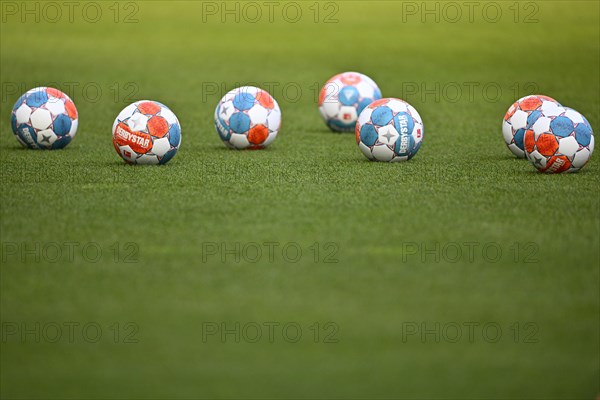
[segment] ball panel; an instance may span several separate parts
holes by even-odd
[[[378,139],[379,135],[377,131],[373,125],[369,123],[364,125],[360,129],[360,141],[367,146],[374,146]]]
[[[239,149],[243,149],[248,148],[250,144],[245,134],[233,133],[232,133],[229,141],[235,148]]]
[[[71,131],[72,121],[67,114],[59,114],[55,119],[52,124],[53,129],[55,134],[61,136],[67,135]]]
[[[145,114],[149,116],[152,116],[156,114],[161,110],[161,106],[155,102],[149,101],[142,101],[138,103],[137,104],[137,109],[138,109],[140,113]]]
[[[37,134],[37,144],[42,147],[49,148],[52,146],[57,139],[57,135],[50,129],[45,129],[47,130],[38,131]]]
[[[529,114],[524,111],[520,110],[517,110],[511,118],[510,123],[515,131],[519,129],[524,128],[527,126],[527,119]]]
[[[66,101],[65,102],[65,108],[68,114],[71,119],[77,119],[78,117],[78,113],[76,108],[73,102],[67,97]]]
[[[71,128],[69,132],[69,136],[72,138],[70,139],[74,138],[77,132],[78,124],[78,119],[74,119],[76,120],[72,120]]]
[[[236,109],[242,111],[249,110],[254,104],[256,100],[255,97],[248,93],[243,91],[239,92],[241,93],[236,94],[233,100],[233,104]]]
[[[372,153],[370,148],[365,145],[364,143],[360,142],[358,144],[359,148],[364,155],[370,160],[374,160],[374,157]]]
[[[169,141],[170,145],[176,148],[178,148],[180,144],[181,140],[181,130],[180,125],[178,123],[171,125],[171,126],[169,130]]]
[[[48,110],[42,108],[38,108],[31,114],[30,118],[30,122],[34,129],[41,130],[47,129],[52,123],[52,116]]]
[[[372,149],[372,153],[373,157],[379,161],[389,162],[390,161],[394,158],[394,151],[384,144],[377,144],[379,145],[375,145]]]
[[[56,116],[56,115],[66,114],[66,110],[64,101],[60,99],[56,98],[50,98],[50,100],[44,106],[51,114]],[[69,118],[69,116],[65,115],[65,117]]]
[[[543,172],[550,173],[559,173],[563,172],[567,170],[571,167],[571,163],[569,159],[565,156],[556,155],[553,156],[547,161],[546,166],[543,170]]]
[[[514,143],[508,145],[509,148],[514,155],[519,158],[525,158],[525,152],[515,144]]]
[[[357,118],[357,108],[350,106],[341,106],[337,118],[348,128],[353,129],[355,125]]]
[[[143,132],[147,132],[147,126],[149,118],[144,114],[138,113],[140,112],[135,111],[130,117],[125,120],[130,131],[137,132],[135,131]]]
[[[539,153],[545,156],[551,156],[555,154],[559,147],[558,140],[554,135],[550,134],[541,134],[536,141],[536,147]]]
[[[539,117],[535,122],[531,128],[535,134],[536,138],[541,134],[545,132],[549,132],[550,131],[550,127],[551,119],[546,117]]]
[[[135,159],[136,164],[145,165],[154,165],[159,164],[159,161],[157,156],[155,155],[143,154],[138,157]]]
[[[582,146],[587,146],[590,144],[592,136],[592,131],[590,127],[583,123],[579,123],[575,128],[575,137],[578,143]]]
[[[372,108],[365,108],[360,114],[358,117],[357,121],[357,125],[362,125],[368,122],[371,118],[371,117],[373,110]]]
[[[269,132],[267,127],[263,125],[256,125],[249,130],[248,135],[248,140],[251,144],[256,145],[262,144],[266,139],[268,136]]]
[[[162,137],[164,138],[156,139],[154,140],[152,148],[152,153],[160,157],[164,156],[165,153],[170,150],[171,146],[171,145],[168,138]]]
[[[148,120],[147,125],[147,129],[149,134],[156,137],[162,138],[168,133],[169,127],[168,123],[164,117],[158,116],[153,116]]]
[[[48,100],[48,96],[44,88],[37,88],[29,91],[26,100],[27,105],[33,108],[38,108],[45,104]]]
[[[265,107],[258,103],[252,107],[248,112],[248,116],[250,117],[251,125],[260,124],[264,124],[267,119],[269,111],[269,110],[265,108]]]
[[[573,121],[569,118],[565,116],[558,116],[551,121],[550,126],[551,131],[552,130],[553,134],[561,137],[565,137],[570,135],[574,130],[574,126]]]
[[[357,88],[352,86],[344,86],[341,90],[338,96],[340,103],[345,106],[351,106],[357,102],[359,98],[359,93]]]
[[[574,136],[570,136],[559,140],[559,145],[558,152],[572,159],[575,154],[579,149],[579,145],[577,141]]]
[[[277,109],[273,109],[269,114],[267,118],[267,125],[270,131],[277,133],[280,128],[281,124],[281,112]]]
[[[165,164],[173,158],[177,152],[177,148],[173,148],[164,155],[159,161],[160,164]]]
[[[30,119],[31,115],[33,111],[27,104],[22,104],[16,111],[15,113],[16,117],[16,122],[17,124],[21,124],[28,123]]]
[[[275,139],[277,136],[277,131],[271,131],[267,137],[267,139],[263,142],[262,146],[266,147],[267,146],[271,144]]]
[[[245,134],[249,130],[251,125],[249,116],[241,112],[237,112],[232,115],[229,121],[229,125],[232,131],[233,132],[239,134]]]
[[[373,112],[371,116],[371,120],[374,125],[381,126],[387,125],[391,121],[393,117],[393,111],[389,107],[385,106],[381,106],[376,108]]]
[[[591,153],[589,150],[584,148],[576,152],[572,162],[572,166],[576,168],[582,168],[588,161],[590,157]]]

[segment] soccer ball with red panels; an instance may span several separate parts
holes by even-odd
[[[586,165],[593,152],[594,146],[594,137],[592,129],[585,117],[575,110],[565,107],[559,107],[548,110],[537,111],[527,128],[524,138],[524,146],[526,157],[539,171],[549,173],[576,172]]]
[[[38,87],[28,91],[18,99],[13,108],[11,116],[11,126],[17,140],[25,147],[33,149],[45,149],[50,150],[63,148],[69,144],[76,134],[78,126],[78,112],[72,100],[64,93],[57,89],[49,87]]]
[[[333,131],[340,132],[350,132],[354,131],[358,116],[368,105],[382,97],[381,92],[376,83],[366,75],[355,72],[344,72],[333,77],[326,82],[320,92],[318,104],[320,113],[327,126]]]
[[[263,149],[274,141],[281,127],[281,111],[277,102],[267,91],[251,86],[244,86],[229,91],[220,101],[215,109],[214,118],[215,127],[219,136],[226,146],[236,149]]]
[[[530,95],[522,98],[513,103],[503,118],[502,130],[505,143],[512,153],[518,158],[525,158],[524,143],[524,138],[527,126],[537,115],[539,111],[553,112],[551,110],[555,109],[562,106],[557,101],[550,97],[542,95]]]
[[[128,106],[120,112],[113,124],[113,142],[116,152],[129,164],[164,164],[174,157],[181,145],[181,126],[175,114],[167,107],[159,102],[148,100],[141,100]]]
[[[355,130],[356,140],[361,152],[370,160],[393,162],[406,161],[415,156],[421,146],[424,135],[424,128],[422,120],[416,109],[403,100],[392,98],[385,98],[373,102],[363,110],[358,118]]]

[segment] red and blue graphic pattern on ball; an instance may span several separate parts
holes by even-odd
[[[223,142],[229,147],[237,149],[258,149],[266,147],[275,140],[281,125],[281,111],[276,101],[270,94],[263,90],[252,86],[244,86],[230,91],[222,98],[215,110],[214,119],[216,131]]]
[[[505,142],[510,151],[518,158],[525,158],[524,143],[524,137],[527,127],[540,111],[547,111],[552,112],[551,110],[558,107],[563,107],[557,101],[550,97],[543,95],[529,95],[521,98],[511,105],[503,118],[502,131]]]
[[[346,72],[336,75],[327,81],[321,90],[319,96],[318,104],[320,113],[327,126],[333,131],[338,132],[350,132],[354,131],[358,116],[368,105],[382,97],[380,90],[374,81],[366,75],[355,72]]]
[[[174,113],[167,107],[159,102],[148,100],[142,100],[134,103],[125,108],[117,117],[113,125],[113,144],[118,154],[127,162],[133,164],[164,164],[171,160],[177,152],[181,142],[181,126]]]
[[[567,107],[559,107],[549,110],[534,111],[531,115],[524,138],[524,147],[527,158],[540,172],[551,173],[575,172],[581,169],[588,161],[593,153],[594,145],[594,136],[591,126],[585,117],[578,112]]]
[[[356,140],[360,149],[367,158],[371,160],[393,162],[410,160],[417,153],[421,145],[424,133],[424,128],[420,115],[411,105],[399,99],[386,98],[375,101],[363,110],[358,119],[355,130]]]
[[[46,87],[39,87],[30,90],[19,98],[13,108],[11,118],[11,126],[17,140],[25,147],[33,149],[44,149],[51,150],[63,148],[68,145],[76,134],[78,125],[78,113],[73,101],[64,93],[57,89]]]

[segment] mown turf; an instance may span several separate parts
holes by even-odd
[[[221,22],[219,16],[203,18],[201,2],[138,2],[137,24],[114,23],[110,3],[101,3],[104,16],[100,22],[23,23],[11,15],[1,25],[2,122],[0,140],[2,265],[1,270],[1,394],[3,398],[473,398],[595,398],[599,382],[599,165],[597,153],[581,174],[545,177],[525,161],[514,160],[503,144],[499,123],[514,99],[533,92],[544,93],[583,113],[598,132],[600,124],[599,3],[578,1],[537,2],[537,22],[524,24],[525,4],[515,24],[510,2],[497,2],[505,16],[497,23],[487,22],[478,12],[472,24],[465,15],[458,24],[406,15],[401,2],[338,2],[337,23],[323,24],[326,3],[319,3],[321,23],[314,23],[310,2],[301,4],[304,18],[291,24],[276,13],[274,23]],[[360,153],[352,136],[328,133],[315,108],[315,89],[329,77],[344,70],[360,70],[378,82],[385,96],[406,98],[418,109],[426,125],[423,148],[411,162],[391,165],[368,162]],[[126,166],[112,149],[110,128],[117,113],[133,100],[151,98],[169,105],[183,124],[183,143],[177,156],[165,167]],[[222,145],[212,125],[212,112],[221,95],[238,84],[271,85],[283,112],[283,128],[276,142],[265,151],[230,151]],[[23,151],[11,134],[9,111],[22,90],[54,82],[73,97],[81,116],[77,138],[62,152]],[[96,344],[77,337],[70,343],[65,327],[58,343],[21,334],[24,328],[69,322],[100,324],[104,335]],[[234,325],[262,324],[263,336],[257,343],[216,335],[203,338],[208,323]],[[66,252],[65,242],[77,242],[79,250],[55,263],[12,254],[13,247],[49,249],[55,242]],[[290,321],[301,325],[302,337],[296,344],[282,337],[280,328]],[[290,242],[304,251],[297,263],[283,257],[280,249]],[[236,263],[235,254],[206,254],[214,246],[247,248]],[[91,243],[103,250],[99,262],[84,258],[80,248]],[[503,329],[497,343],[481,335],[484,325]],[[128,321],[137,325],[136,343],[123,343]],[[422,323],[442,335],[405,335]],[[266,322],[279,323],[273,343],[268,342]],[[258,243],[264,254],[254,263],[251,244]],[[265,242],[280,244],[270,261]],[[125,264],[131,241],[140,252]],[[454,326],[460,325],[462,336],[453,344]],[[335,343],[323,343],[336,326]],[[320,323],[318,343],[314,343],[314,323]],[[120,323],[118,344],[113,337],[115,322]],[[467,323],[477,324],[471,341]],[[458,245],[462,257],[452,261]],[[114,243],[121,249],[115,263]],[[102,88],[96,100],[93,87]],[[458,98],[452,88],[464,90]]]

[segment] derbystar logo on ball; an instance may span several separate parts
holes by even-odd
[[[113,144],[118,154],[129,164],[164,164],[174,157],[178,150],[181,142],[181,128],[178,120],[173,112],[166,106],[156,101],[144,100],[133,103],[120,112],[113,125]]]
[[[119,145],[124,146],[128,145],[135,151],[141,153],[146,153],[150,150],[151,146],[151,140],[150,135],[144,133],[138,132],[133,132],[129,130],[128,126],[123,123],[119,123],[116,129],[115,135],[115,139]]]

